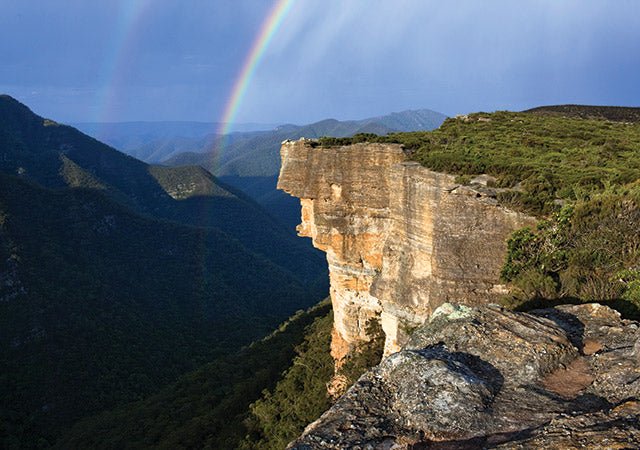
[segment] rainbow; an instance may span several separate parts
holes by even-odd
[[[250,51],[245,60],[241,70],[233,86],[231,93],[225,107],[218,131],[219,135],[227,135],[235,119],[237,112],[256,69],[264,54],[270,42],[293,4],[295,0],[278,0],[264,21],[260,31],[252,46]]]
[[[131,0],[124,3],[119,10],[117,27],[113,34],[111,41],[112,44],[104,60],[102,72],[103,76],[102,87],[98,92],[96,115],[93,119],[97,122],[108,122],[117,118],[115,114],[115,103],[117,103],[118,91],[120,85],[124,84],[123,78],[127,62],[131,56],[132,46],[135,40],[135,31],[142,28],[141,23],[147,12],[151,10],[152,0]]]
[[[123,81],[126,62],[130,56],[137,28],[141,28],[142,21],[152,6],[152,0],[132,0],[125,3],[123,7],[119,9],[118,25],[112,40],[112,45],[104,61],[102,73],[103,77],[102,88],[98,91],[94,121],[99,122],[107,122],[114,120],[117,100],[117,92]],[[264,20],[236,79],[224,108],[222,117],[216,133],[222,136],[227,135],[235,119],[238,110],[253,76],[268,46],[293,4],[296,0],[277,0]]]

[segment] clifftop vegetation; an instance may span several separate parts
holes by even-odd
[[[562,200],[572,201],[587,198],[610,187],[626,185],[640,178],[640,123],[619,122],[544,114],[519,113],[502,111],[494,113],[476,113],[446,120],[440,128],[434,131],[391,134],[387,136],[357,135],[352,138],[320,138],[320,145],[346,145],[358,142],[400,143],[411,151],[412,158],[432,170],[459,175],[460,182],[471,180],[472,176],[486,173],[495,177],[498,199],[505,205],[537,215],[545,215],[557,209]]]
[[[633,122],[640,122],[640,108],[636,107],[600,106],[589,106],[581,105],[568,104],[564,105],[556,105],[536,107],[525,111],[529,113],[555,115],[585,118],[610,120],[610,121]]]

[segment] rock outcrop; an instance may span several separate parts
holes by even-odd
[[[476,306],[497,300],[505,291],[498,277],[506,252],[506,239],[516,229],[536,223],[533,218],[509,210],[498,205],[492,190],[480,185],[465,186],[455,183],[454,176],[433,172],[409,160],[401,145],[369,143],[327,148],[319,146],[315,141],[303,140],[284,142],[281,149],[282,165],[277,187],[302,200],[302,222],[298,229],[299,235],[311,237],[315,246],[327,253],[335,321],[331,351],[338,365],[344,356],[361,342],[368,340],[367,325],[370,320],[379,320],[385,333],[385,355],[397,351],[407,339],[407,331],[424,322],[435,308],[448,300]]]
[[[364,375],[333,407],[307,428],[302,436],[289,446],[294,449],[401,449],[436,448],[440,449],[491,448],[519,449],[530,448],[638,448],[640,440],[640,331],[636,322],[621,320],[619,314],[605,306],[594,304],[564,306],[525,313],[510,312],[495,306],[472,307],[461,305],[444,304],[434,312],[428,322],[417,329],[403,350],[388,357],[378,366]]]

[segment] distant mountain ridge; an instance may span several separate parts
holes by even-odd
[[[160,121],[156,122],[142,121],[131,121],[129,122],[80,122],[68,124],[93,137],[133,156],[148,162],[156,162],[161,160],[142,158],[133,150],[149,142],[174,138],[181,138],[190,139],[199,138],[216,133],[224,124],[213,122],[179,121]],[[230,132],[248,132],[273,129],[278,124],[244,123],[235,123],[228,125]]]
[[[621,122],[640,122],[640,107],[601,106],[565,104],[567,105],[556,105],[542,106],[522,111],[527,113],[548,114],[556,114],[570,117],[574,117],[598,119],[603,119]]]
[[[135,121],[133,122],[82,122],[69,124],[85,133],[130,155],[149,163],[159,163],[186,152],[201,153],[217,148],[221,142],[221,138],[217,133],[221,128],[220,123],[192,122],[151,122]],[[403,111],[359,120],[345,120],[327,119],[305,125],[283,124],[239,123],[230,125],[230,134],[224,139],[243,141],[262,135],[273,133],[277,134],[297,131],[307,133],[311,137],[329,136],[342,137],[360,133],[386,134],[390,132],[423,130],[437,128],[446,116],[428,109]]]
[[[277,153],[281,141],[288,139],[297,139],[301,137],[316,138],[324,136],[345,137],[360,133],[386,134],[395,132],[429,130],[437,128],[447,116],[427,109],[412,110],[359,120],[340,121],[335,119],[328,119],[305,125],[284,124],[271,131],[251,133],[235,133],[228,137],[223,149],[219,149],[221,142],[219,136],[211,136],[200,142],[200,148],[176,154],[163,162],[170,165],[193,164],[201,165],[217,176],[273,176],[279,168],[279,157]],[[217,165],[211,164],[214,159]]]
[[[299,220],[299,205],[292,198],[276,189],[276,179],[280,166],[280,158],[279,151],[281,142],[288,139],[297,139],[301,137],[316,138],[324,136],[345,137],[360,133],[373,133],[382,135],[398,131],[411,131],[430,130],[438,127],[447,116],[430,110],[425,109],[403,112],[361,120],[343,121],[328,119],[302,126],[286,124],[267,132],[243,133],[234,133],[225,138],[224,146],[218,137],[200,141],[200,149],[177,154],[163,162],[170,166],[189,165],[198,165],[205,168],[225,182],[245,192],[283,222],[292,231]]]

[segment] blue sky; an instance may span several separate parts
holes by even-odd
[[[451,115],[481,110],[522,109],[544,104],[571,103],[640,106],[640,1],[540,0],[429,1],[425,0],[296,0],[266,50],[238,110],[237,122],[305,123],[330,117],[341,119],[360,118],[408,109],[429,108]],[[274,2],[265,0],[0,0],[0,92],[11,94],[42,115],[63,121],[185,120],[218,121],[221,116],[236,78],[260,28]]]

